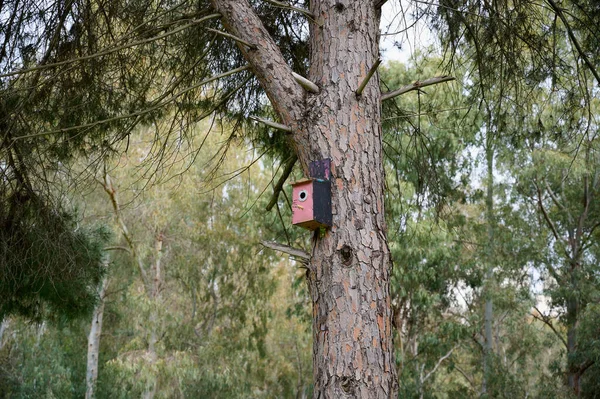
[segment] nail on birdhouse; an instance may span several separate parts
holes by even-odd
[[[330,168],[330,159],[312,162],[309,166],[310,179],[303,179],[292,184],[293,197],[292,206],[292,224],[312,230],[322,227],[328,227],[332,225],[331,197]]]

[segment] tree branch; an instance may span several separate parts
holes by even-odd
[[[560,236],[553,222],[550,218],[543,204],[541,189],[540,188],[536,182],[534,182],[538,196],[537,200],[538,204],[538,205],[547,224],[550,228],[554,236],[557,241],[561,242],[564,240]]]
[[[471,378],[467,375],[465,371],[456,364],[455,363],[454,367],[467,381],[470,385],[470,389],[473,391],[476,391],[476,385]]]
[[[103,249],[106,251],[119,250],[127,252],[127,253],[131,253],[131,251],[129,248],[122,246],[110,246]]]
[[[376,0],[375,3],[375,8],[380,8],[389,0]]]
[[[272,121],[264,119],[254,116],[249,116],[249,118],[263,124],[276,129],[284,131],[290,133],[292,132],[292,129],[285,125]]]
[[[248,48],[252,50],[256,50],[257,46],[253,44],[235,36],[226,32],[210,28],[207,28],[206,30],[231,39],[248,47]]]
[[[294,72],[291,73],[293,77],[299,85],[300,85],[307,91],[313,93],[319,93],[319,88],[316,84],[304,77]]]
[[[381,59],[380,58],[376,60],[376,61],[371,68],[359,87],[356,92],[356,95],[359,96],[361,95],[364,89],[374,74],[381,63]]]
[[[95,126],[124,119],[140,116],[159,109],[171,103],[184,94],[188,92],[218,79],[249,69],[249,65],[246,65],[212,77],[182,90],[166,100],[162,102],[162,95],[159,99],[160,101],[153,101],[154,105],[148,108],[124,115],[121,115],[76,126],[72,126],[56,130],[25,135],[12,138],[13,141],[28,138],[63,133],[79,129],[96,127]]]
[[[579,367],[579,374],[580,376],[590,367],[595,364],[595,361],[591,360],[588,360],[585,362],[580,366]]]
[[[308,265],[310,258],[309,254],[303,250],[286,245],[270,241],[261,241],[261,244],[265,247],[281,252],[282,252],[299,259],[297,260],[304,264]]]
[[[546,316],[535,306],[534,305],[534,309],[538,312],[539,316],[537,316],[533,313],[530,313],[534,318],[541,321],[545,324],[551,328],[551,329],[555,334],[561,341],[564,344],[565,348],[569,348],[566,341],[562,335],[556,330],[548,316]]]
[[[583,197],[584,208],[582,212],[579,217],[576,233],[576,244],[581,246],[581,239],[583,234],[584,224],[588,220],[589,209],[591,202],[591,197],[589,187],[589,176],[586,174],[584,178],[584,199]]]
[[[551,188],[549,184],[546,181],[546,189],[554,203],[562,212],[566,213],[566,214],[569,219],[571,223],[573,223],[573,219],[571,214],[568,211],[565,206],[561,203],[559,198],[558,197]]]
[[[266,207],[266,211],[270,211],[277,202],[280,193],[282,189],[285,182],[291,173],[296,162],[298,158],[295,154],[288,160],[286,166],[281,175],[273,190],[274,190],[273,194],[269,202]]]
[[[249,50],[246,46],[238,44],[239,49],[252,68],[256,76],[283,124],[288,126],[295,132],[299,131],[299,124],[302,119],[304,92],[302,88],[294,79],[292,70],[286,61],[277,45],[249,4],[247,0],[211,0],[214,9],[222,15],[222,22],[225,29],[235,36],[247,41],[250,41],[257,46],[257,50]]]
[[[160,35],[153,37],[128,43],[111,48],[105,49],[99,52],[76,58],[73,58],[58,62],[39,65],[35,67],[24,69],[3,74],[0,74],[0,78],[23,74],[47,69],[96,58],[111,54],[122,50],[157,41],[175,34],[200,23],[208,20],[220,17],[220,14],[212,14],[205,17],[192,21],[185,25]]]
[[[456,348],[459,345],[455,345],[447,354],[440,358],[432,370],[421,380],[421,384],[422,384],[435,373],[443,361],[449,357]]]
[[[417,90],[424,87],[441,83],[455,80],[455,78],[451,76],[440,76],[427,79],[423,81],[417,81],[411,84],[394,91],[383,93],[381,97],[381,101],[384,101],[406,93],[415,90]]]
[[[599,86],[600,84],[600,76],[598,72],[582,49],[562,11],[562,8],[558,7],[556,3],[552,0],[546,0],[561,20],[562,21],[573,44],[576,48],[579,54],[588,68],[592,73],[596,79]]]

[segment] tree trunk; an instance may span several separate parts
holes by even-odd
[[[94,310],[92,320],[90,331],[88,338],[87,368],[86,373],[86,390],[85,399],[93,399],[95,395],[95,390],[98,373],[98,367],[100,344],[103,322],[103,315],[105,303],[104,298],[109,282],[109,278],[107,274],[103,279],[99,295],[99,301]]]
[[[149,321],[148,350],[147,348],[148,362],[153,365],[158,359],[156,346],[158,342],[158,325],[159,319],[158,310],[161,306],[161,300],[162,278],[161,269],[163,239],[162,233],[157,233],[155,238],[154,247],[154,262],[152,266],[152,281],[145,287],[147,296],[152,305],[150,310]],[[145,399],[153,399],[156,394],[158,387],[158,375],[156,375],[154,381],[147,386],[142,396]]]
[[[161,305],[161,293],[163,280],[162,267],[163,245],[163,235],[160,231],[156,233],[154,245],[154,262],[151,267],[152,274],[148,276],[145,264],[136,247],[134,241],[124,220],[121,214],[121,209],[116,190],[109,175],[105,173],[103,184],[103,188],[110,197],[116,220],[127,243],[129,249],[128,251],[133,258],[137,265],[147,299],[151,304],[148,317],[149,331],[147,336],[148,344],[146,352],[148,362],[152,365],[157,361],[157,356],[156,345],[158,342],[158,327],[159,317],[158,312]],[[154,376],[154,380],[149,381],[142,394],[143,399],[153,399],[157,391],[158,385],[158,376]]]
[[[482,395],[487,393],[491,371],[491,357],[493,353],[493,301],[491,293],[491,288],[493,276],[494,246],[495,217],[494,216],[494,176],[493,172],[494,168],[494,147],[491,127],[488,123],[487,130],[486,146],[487,178],[486,211],[487,232],[488,238],[486,249],[487,253],[485,257],[486,268],[484,286],[485,309],[484,310],[484,334],[483,357]]]
[[[328,158],[332,161],[332,194],[333,226],[323,234],[316,231],[308,278],[313,306],[313,354],[315,398],[342,398],[346,397],[377,398],[397,397],[397,378],[393,354],[389,281],[391,266],[384,216],[384,181],[380,108],[381,97],[378,76],[374,75],[360,97],[354,94],[379,56],[379,31],[380,11],[376,6],[377,1],[315,0],[309,3],[316,22],[310,23],[310,79],[320,87],[319,94],[304,93],[293,77],[279,50],[245,0],[212,0],[214,6],[223,16],[224,27],[233,34],[255,45],[255,50],[240,44],[240,49],[248,61],[283,123],[292,129],[291,139],[306,174],[308,162]]]
[[[311,11],[323,25],[311,30],[311,65],[309,78],[321,87],[320,94],[309,97],[307,125],[310,141],[309,154],[312,159],[332,158],[332,190],[333,226],[324,237],[315,239],[309,276],[313,305],[314,373],[316,396],[329,398],[350,397],[373,398],[395,397],[397,380],[393,354],[389,281],[391,266],[384,215],[384,177],[382,161],[382,137],[380,121],[380,93],[377,76],[373,79],[359,98],[354,93],[378,58],[379,14],[371,1],[311,1]]]
[[[580,376],[581,376],[579,367],[570,359],[577,352],[577,330],[579,305],[576,293],[579,292],[576,276],[578,266],[577,262],[573,261],[570,268],[571,277],[570,280],[570,293],[567,298],[567,312],[566,316],[567,320],[567,363],[568,383],[574,394],[578,397],[580,396]]]
[[[5,332],[8,328],[9,326],[9,322],[8,318],[4,318],[0,323],[0,348],[1,350],[4,344],[3,337]]]

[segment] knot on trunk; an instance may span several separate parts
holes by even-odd
[[[344,394],[349,395],[354,395],[355,391],[355,381],[352,377],[346,376],[345,376],[340,379],[339,384],[341,390]]]
[[[350,266],[352,262],[353,254],[352,248],[348,245],[344,245],[340,250],[340,254],[342,262],[345,266]]]

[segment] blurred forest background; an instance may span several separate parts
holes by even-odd
[[[291,188],[286,184],[269,212],[265,211],[278,181],[295,162],[281,132],[245,120],[248,115],[271,115],[252,75],[244,69],[227,38],[210,31],[214,16],[186,2],[115,2],[71,1],[0,1],[0,135],[0,263],[0,397],[5,398],[159,398],[312,398],[311,312],[302,260],[276,252],[260,244],[269,240],[310,251],[310,233],[291,226]],[[534,398],[600,398],[600,144],[598,122],[600,111],[598,27],[600,7],[594,0],[547,2],[541,7],[527,1],[444,1],[434,5],[413,1],[410,13],[426,22],[438,38],[433,46],[416,49],[406,63],[386,62],[379,70],[384,92],[446,73],[457,80],[411,92],[383,104],[388,234],[394,262],[392,286],[396,354],[401,398]],[[304,36],[286,36],[284,27],[300,26],[290,11],[256,1],[263,18],[281,27],[276,37],[296,70],[303,71]],[[293,168],[288,182],[303,177],[299,168]],[[207,82],[206,77],[221,74],[224,79]]]

